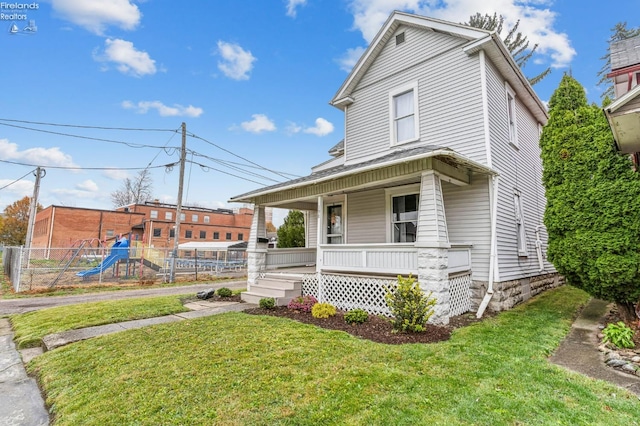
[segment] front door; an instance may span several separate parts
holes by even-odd
[[[334,205],[327,206],[327,244],[343,244],[343,224],[342,204],[336,204]]]

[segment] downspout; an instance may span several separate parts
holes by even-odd
[[[491,228],[490,259],[488,283],[487,291],[481,303],[476,315],[477,318],[481,318],[489,303],[494,293],[493,288],[495,269],[497,246],[497,218],[498,196],[498,176],[492,176],[492,205]]]

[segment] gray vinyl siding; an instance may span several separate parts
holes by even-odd
[[[490,217],[491,211],[488,178],[483,176],[475,176],[470,186],[458,186],[442,181],[443,195],[450,243],[472,243],[471,253],[472,263],[472,278],[475,280],[488,281],[490,254]]]
[[[395,47],[395,37],[392,37],[351,95],[356,100],[348,109],[348,119],[346,125],[346,161],[350,162],[385,153],[392,149],[390,129],[389,92],[414,81],[418,83],[420,141],[397,146],[406,148],[420,144],[427,144],[448,147],[481,163],[486,163],[486,153],[483,128],[482,97],[478,55],[469,56],[460,49],[467,42],[462,39],[434,32],[405,27],[407,42]]]
[[[348,210],[347,214],[348,226],[347,231],[348,233],[347,240],[349,244],[386,243],[386,208],[385,191],[382,189],[350,194],[348,196]]]
[[[634,111],[640,108],[640,98],[635,98],[623,106],[619,108],[619,110],[615,113],[616,115],[627,112],[632,111]]]
[[[313,248],[317,247],[317,228],[318,224],[317,222],[318,216],[316,211],[309,211],[307,215],[307,224],[306,222],[307,236],[306,247]]]
[[[499,281],[507,281],[540,274],[535,243],[536,239],[535,232],[537,226],[542,226],[545,203],[544,189],[542,185],[542,168],[540,159],[538,122],[522,103],[520,98],[516,95],[516,120],[518,143],[517,148],[509,143],[509,129],[507,115],[507,105],[505,84],[495,67],[487,60],[487,77],[492,167],[499,172],[498,216],[497,221],[497,248]],[[524,221],[528,257],[518,256],[518,242],[514,198],[514,192],[519,190]],[[552,265],[545,260],[545,273],[556,271]],[[546,232],[541,232],[542,242],[546,248]]]

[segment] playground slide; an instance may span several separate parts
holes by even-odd
[[[111,254],[106,258],[97,266],[91,269],[83,271],[77,272],[75,276],[84,277],[101,273],[121,259],[128,258],[128,241],[125,239],[117,242],[113,245],[111,250]]]

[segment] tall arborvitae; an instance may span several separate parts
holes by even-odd
[[[540,142],[543,165],[543,179],[547,200],[544,222],[549,235],[548,258],[569,283],[586,291],[594,297],[616,302],[621,312],[629,322],[634,318],[634,307],[640,297],[640,177],[633,170],[628,156],[615,152],[612,132],[600,107],[588,104],[582,85],[566,74],[550,100],[550,119],[543,131]]]

